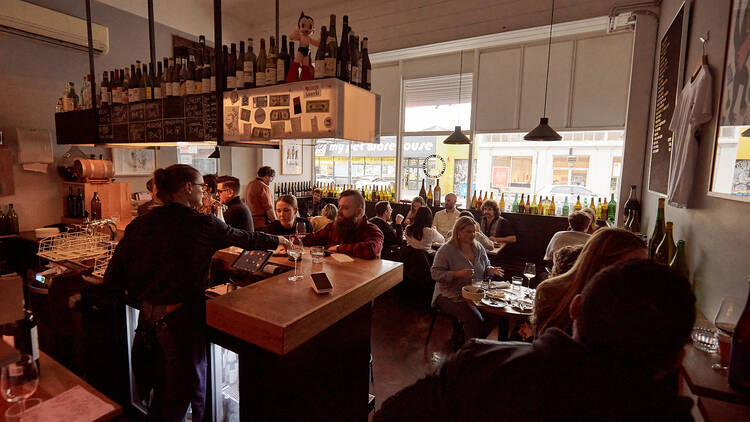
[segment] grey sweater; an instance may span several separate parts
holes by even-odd
[[[453,272],[464,269],[474,269],[474,279],[482,279],[487,272],[490,263],[485,249],[474,241],[473,246],[475,256],[474,265],[467,259],[459,249],[451,243],[447,243],[440,247],[435,256],[431,271],[431,276],[436,282],[433,297],[433,302],[436,297],[440,295],[452,300],[461,300],[461,290],[463,286],[470,283],[471,279],[453,279]]]

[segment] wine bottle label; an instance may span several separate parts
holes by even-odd
[[[248,61],[244,61],[244,78],[245,84],[250,84],[251,86],[254,82],[254,79],[253,62]]]
[[[277,62],[277,74],[276,78],[277,82],[281,82],[281,83],[285,82],[286,78],[285,68],[285,64],[283,59],[279,59]]]
[[[164,92],[164,96],[167,97],[172,96],[172,83],[170,82],[166,82],[164,85],[165,89]]]
[[[151,87],[146,87],[146,99],[149,100],[154,99],[153,90],[153,88]]]
[[[172,82],[171,85],[171,95],[174,96],[179,96],[180,94],[180,83],[178,82]]]
[[[138,100],[141,101],[147,99],[146,88],[144,87],[138,89]]]
[[[316,62],[314,68],[314,78],[317,79],[324,78],[325,76],[325,62],[326,61],[322,60]]]
[[[263,72],[257,72],[255,75],[256,86],[260,87],[262,86],[266,86],[266,74]]]
[[[195,88],[196,88],[195,83],[195,81],[191,80],[187,80],[185,84],[186,88],[186,95],[192,95],[196,93]]]
[[[226,88],[229,89],[235,89],[236,87],[236,80],[235,76],[227,76],[226,80],[227,84]]]
[[[359,66],[352,66],[351,77],[351,81],[353,84],[357,84],[357,85],[361,83],[361,72]]]
[[[325,58],[324,63],[325,68],[324,73],[324,77],[335,77],[336,75],[336,58]]]
[[[121,104],[127,104],[131,101],[129,101],[129,96],[127,90],[123,90],[121,98]]]
[[[274,67],[269,66],[266,68],[266,72],[265,79],[266,85],[272,85],[276,83],[276,68]]]
[[[202,93],[202,81],[200,80],[196,81],[194,81],[195,86],[194,89],[194,94],[198,94]]]
[[[109,104],[110,102],[110,97],[108,89],[106,87],[102,87],[100,91],[101,101],[102,104]]]
[[[368,69],[366,73],[366,84],[367,84],[369,88],[369,86],[371,83],[371,69]]]
[[[205,93],[209,93],[211,89],[211,83],[210,78],[203,78],[201,82],[201,92],[205,94]]]
[[[215,76],[211,76],[210,79],[210,85],[209,83],[210,88],[210,92],[215,92],[216,90],[216,80]]]
[[[180,96],[184,96],[187,95],[187,81],[183,81],[179,83],[179,94]]]
[[[37,325],[31,328],[30,332],[31,350],[31,354],[34,361],[37,361],[39,358],[39,349],[38,338]]]
[[[239,89],[245,88],[244,87],[244,71],[239,70],[235,72],[235,87]]]
[[[153,99],[162,99],[162,90],[160,86],[158,86],[153,88]]]

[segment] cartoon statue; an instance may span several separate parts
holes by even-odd
[[[320,41],[310,37],[314,31],[314,20],[310,17],[301,12],[298,22],[298,26],[290,35],[290,39],[299,42],[299,47],[294,54],[294,60],[291,64],[286,78],[286,82],[293,82],[301,80],[312,80],[314,76],[313,69],[310,62],[310,44],[318,48]]]

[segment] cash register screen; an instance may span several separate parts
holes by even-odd
[[[251,273],[261,270],[272,254],[273,252],[257,250],[244,250],[233,263],[231,268]]]

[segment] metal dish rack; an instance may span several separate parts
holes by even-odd
[[[112,245],[110,241],[110,237],[104,234],[94,234],[88,233],[83,232],[74,232],[62,233],[42,239],[40,242],[37,255],[54,262],[65,261],[80,261],[104,256],[111,253]]]

